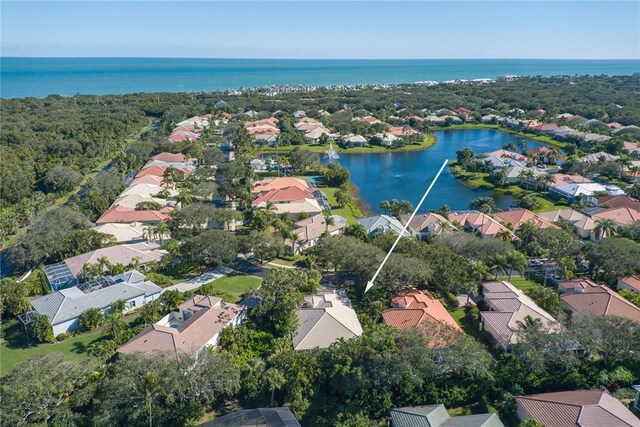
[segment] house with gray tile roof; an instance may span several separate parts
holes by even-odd
[[[332,291],[325,291],[315,295],[305,296],[303,307],[297,309],[295,313],[298,320],[298,326],[293,336],[293,343],[295,350],[310,350],[316,348],[326,348],[339,339],[348,339],[360,336],[363,332],[356,313],[353,309],[349,300],[344,294]]]
[[[402,233],[406,237],[411,237],[411,233],[405,230],[403,233],[404,225],[400,221],[393,217],[386,215],[374,215],[376,216],[365,217],[356,219],[357,222],[363,225],[368,235],[371,236],[379,233],[383,233],[387,231],[391,231],[398,235]]]
[[[443,404],[436,405],[429,405],[399,408],[395,408],[390,411],[391,427],[504,427],[504,425],[495,413],[479,414],[451,417]]]
[[[97,308],[106,313],[114,302],[120,300],[125,300],[125,312],[138,308],[160,297],[162,289],[152,282],[146,280],[145,276],[137,271],[132,271],[116,276],[106,276],[42,296],[31,301],[32,311],[22,314],[20,318],[24,325],[28,327],[35,314],[47,316],[53,329],[54,335],[58,335],[78,328],[78,318],[85,311],[92,308]]]

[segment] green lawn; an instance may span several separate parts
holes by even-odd
[[[73,359],[81,359],[88,356],[87,351],[88,347],[95,341],[99,339],[101,335],[100,331],[87,332],[59,343],[47,344],[38,344],[27,339],[20,323],[17,319],[8,321],[3,326],[4,338],[0,339],[0,377],[7,375],[15,366],[38,354],[60,352],[64,353]]]
[[[261,284],[262,280],[263,279],[253,276],[235,275],[237,276],[226,276],[216,280],[212,284],[215,289],[233,296],[234,300],[229,302],[238,302],[243,294],[255,289]]]
[[[541,286],[534,282],[525,278],[521,276],[512,276],[510,282],[507,276],[501,276],[497,278],[500,280],[509,281],[512,285],[518,289],[524,292],[535,287]]]
[[[398,152],[422,150],[429,148],[436,142],[436,138],[432,134],[427,134],[421,143],[408,145],[398,148],[391,148],[374,145],[369,145],[365,147],[347,148],[341,148],[338,143],[334,143],[334,149],[340,153],[370,154],[375,153]],[[327,151],[329,147],[329,144],[322,145],[316,144],[306,144],[302,145],[295,145],[283,146],[275,148],[266,148],[260,151],[267,153],[272,153],[277,155],[278,153],[285,154],[297,148],[304,149],[314,152],[323,153]]]
[[[358,206],[357,197],[358,197],[353,187],[350,186],[353,201],[341,208],[338,207],[335,197],[335,194],[338,188],[332,187],[321,187],[320,189],[326,196],[332,208],[332,214],[338,215],[346,218],[348,223],[354,223],[356,218],[362,217],[363,214]]]
[[[459,308],[453,311],[450,311],[450,314],[455,321],[462,327],[461,320],[465,315],[465,311],[463,308]]]

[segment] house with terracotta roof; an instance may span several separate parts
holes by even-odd
[[[454,330],[461,331],[461,329],[439,300],[431,295],[428,291],[421,291],[416,290],[402,293],[397,295],[392,298],[391,303],[392,308],[387,309],[382,312],[382,317],[385,324],[398,329],[403,329],[418,328],[425,324],[440,325],[444,325]],[[422,332],[426,334],[427,330],[423,328]]]
[[[366,116],[359,119],[362,122],[367,123],[372,125],[375,124],[384,124],[384,122],[372,116]]]
[[[298,322],[298,326],[292,337],[294,349],[298,351],[328,347],[339,339],[349,339],[362,335],[363,330],[357,316],[345,294],[337,291],[324,291],[315,295],[305,296],[303,306],[295,311]]]
[[[116,276],[106,276],[63,289],[54,292],[34,299],[30,303],[33,311],[22,314],[20,318],[25,327],[29,326],[35,315],[46,315],[55,335],[75,330],[79,327],[78,319],[83,312],[92,308],[98,308],[102,313],[107,313],[115,301],[120,300],[125,300],[125,313],[159,298],[161,294],[161,288],[151,281],[147,281],[145,276],[137,271],[133,270]]]
[[[137,243],[117,245],[99,249],[68,258],[59,263],[46,265],[43,269],[48,282],[54,291],[70,286],[76,283],[82,272],[85,264],[99,264],[101,259],[105,258],[113,265],[122,265],[126,266],[135,264],[135,268],[144,268],[145,265],[151,262],[158,262],[169,252],[160,249],[158,244],[154,242],[141,242]]]
[[[634,142],[624,141],[622,149],[625,151],[630,154],[633,153],[640,153],[640,144]]]
[[[555,179],[546,184],[549,186],[557,186],[571,184],[577,184],[589,183],[593,182],[589,179],[580,175],[574,174],[570,174],[556,173],[551,176]]]
[[[131,208],[119,206],[116,206],[107,210],[96,220],[96,224],[99,225],[109,223],[129,223],[138,222],[156,225],[162,222],[166,222],[170,220],[170,214],[173,208],[165,208],[162,210],[136,210],[135,208]]]
[[[534,224],[538,228],[544,229],[545,228],[553,228],[557,229],[560,228],[544,218],[526,209],[518,208],[516,209],[511,209],[494,213],[494,217],[510,229],[517,230],[525,223],[530,222]]]
[[[609,208],[628,208],[640,211],[640,201],[627,195],[618,195],[614,196],[602,196],[598,198],[598,205],[602,207]]]
[[[185,162],[188,160],[186,156],[184,154],[180,153],[176,153],[162,152],[152,157],[152,160],[160,161],[165,162]]]
[[[623,289],[640,294],[640,275],[633,275],[628,277],[618,278],[617,285],[616,289],[619,291]]]
[[[393,135],[399,137],[414,135],[418,134],[419,132],[415,130],[408,126],[393,126],[389,128],[388,132]]]
[[[184,354],[195,356],[204,348],[208,346],[217,346],[221,331],[228,326],[234,327],[241,325],[246,317],[246,307],[230,303],[226,303],[220,298],[211,296],[196,295],[179,305],[176,311],[170,313],[154,324],[145,329],[128,342],[121,346],[117,351],[122,354],[142,353],[151,354],[158,352],[171,352],[177,355]]]
[[[510,230],[488,215],[480,212],[472,211],[465,211],[463,212],[453,212],[448,215],[448,220],[453,223],[457,223],[465,229],[465,231],[476,233],[478,233],[482,239],[495,238],[498,233],[506,231],[512,234],[512,240],[516,240],[518,238]]]
[[[640,427],[640,420],[623,404],[604,389],[600,390],[596,389],[545,393],[526,395],[516,397],[518,416],[522,421],[532,419],[547,427],[636,427]]]
[[[133,180],[129,185],[131,187],[141,184],[148,184],[156,186],[168,186],[164,182],[164,176],[145,175],[147,176],[142,176]]]
[[[632,208],[622,207],[617,208],[613,208],[600,211],[592,213],[591,216],[595,219],[609,219],[613,221],[618,225],[622,227],[631,225],[633,223],[640,220],[640,211]]]
[[[504,281],[500,282],[483,282],[483,298],[490,310],[480,312],[481,319],[479,328],[491,335],[499,346],[506,350],[519,342],[519,330],[528,317],[539,320],[542,331],[549,333],[559,332],[559,326],[555,318],[540,307],[520,290],[516,288],[508,282]]]
[[[254,195],[276,189],[281,189],[289,187],[296,187],[305,191],[314,191],[306,180],[293,177],[278,177],[276,178],[268,178],[257,181],[253,183],[251,193]]]
[[[441,215],[430,212],[428,213],[415,215],[409,224],[407,230],[415,237],[421,240],[427,240],[432,237],[440,236],[440,235],[457,231],[457,229],[445,218]],[[405,214],[400,216],[400,221],[404,224],[406,224],[410,217],[410,215]]]
[[[391,427],[504,427],[504,425],[495,413],[490,413],[467,415],[463,415],[451,417],[443,404],[437,404],[435,405],[429,405],[395,408],[390,410]]]
[[[573,231],[582,239],[588,239],[594,241],[596,240],[595,230],[596,224],[592,218],[582,213],[570,208],[558,209],[549,211],[541,212],[537,215],[553,223],[556,223],[560,221],[567,221],[572,224]]]
[[[586,280],[561,282],[560,287],[562,291],[560,298],[564,306],[573,313],[578,313],[589,312],[593,314],[605,316],[615,316],[625,318],[640,323],[640,308],[636,306],[606,286],[598,285],[590,280]]]
[[[145,176],[150,175],[161,177],[165,177],[167,170],[171,168],[185,175],[190,175],[195,171],[195,167],[180,167],[164,164],[161,161],[160,164],[153,164],[146,166],[142,169],[136,174],[136,178]]]
[[[287,240],[286,244],[288,245],[293,253],[297,254],[314,246],[318,243],[322,235],[326,233],[331,236],[335,236],[343,234],[346,226],[346,219],[337,215],[331,215],[333,222],[329,225],[324,215],[320,214],[296,222],[296,227],[293,232],[297,237],[294,242]]]

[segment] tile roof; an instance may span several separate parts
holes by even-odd
[[[632,275],[634,276],[630,276],[618,279],[618,281],[624,283],[624,284],[640,293],[640,275]]]
[[[293,233],[298,236],[297,242],[301,242],[310,241],[319,238],[323,233],[328,232],[330,234],[342,229],[346,226],[346,219],[335,215],[333,217],[334,223],[327,226],[327,223],[324,215],[318,215],[296,222],[296,228]]]
[[[155,324],[148,327],[118,349],[119,353],[129,354],[134,353],[151,353],[164,351],[181,352],[189,354],[195,354],[209,342],[225,327],[231,324],[244,314],[246,308],[239,305],[223,302],[220,298],[209,296],[196,295],[180,305],[178,310],[188,311],[193,314],[181,322],[178,327],[168,326],[161,324],[164,319]],[[172,319],[169,314],[168,322]]]
[[[167,221],[171,218],[167,213],[153,210],[136,210],[135,208],[131,208],[119,206],[116,206],[107,210],[96,220],[96,224],[115,223],[147,222],[162,222]]]
[[[569,174],[557,173],[552,175],[554,179],[554,181],[548,183],[547,185],[552,186],[556,186],[569,184],[580,183],[589,183],[593,182],[589,179],[580,175],[574,174]]]
[[[275,203],[285,203],[295,201],[301,201],[305,199],[315,199],[312,189],[304,190],[295,186],[290,186],[292,187],[279,188],[261,192],[253,202],[254,205],[270,202]]]
[[[390,410],[391,425],[394,427],[505,427],[497,415],[492,413],[450,417],[444,405],[440,404],[438,405],[429,405],[399,408],[395,408]]]
[[[77,277],[82,271],[83,266],[87,263],[97,263],[100,258],[105,257],[113,264],[130,265],[138,256],[140,259],[140,264],[143,265],[152,261],[159,261],[163,256],[167,254],[167,251],[158,249],[159,245],[155,243],[143,242],[144,243],[125,244],[103,248],[65,259],[64,262],[74,277]]]
[[[468,211],[466,212],[453,212],[448,215],[448,219],[453,222],[454,220],[463,226],[463,227],[470,228],[481,233],[484,237],[495,237],[495,235],[502,231],[508,231],[513,234],[513,239],[518,239],[511,231],[489,216],[483,213],[472,211]]]
[[[114,302],[120,299],[127,301],[140,296],[149,296],[161,293],[161,288],[150,281],[139,281],[135,275],[131,281],[119,281],[125,275],[108,278],[113,280],[110,286],[85,293],[77,286],[60,290],[32,300],[30,305],[40,314],[47,315],[51,324],[55,325],[75,319],[83,312],[90,308],[106,309]]]
[[[185,155],[181,153],[176,153],[162,152],[152,157],[153,160],[161,161],[166,162],[185,162],[187,159]]]
[[[141,240],[145,238],[144,231],[144,224],[137,222],[132,223],[106,223],[92,228],[94,230],[100,233],[108,234],[114,236],[118,242],[126,242],[130,241]]]
[[[528,417],[537,421],[548,427],[565,427],[569,426],[588,427],[640,427],[640,419],[636,418],[623,404],[612,396],[605,390],[580,390],[574,391],[558,392],[535,394],[516,397],[517,405],[524,411]]]
[[[372,234],[381,232],[385,232],[390,230],[397,234],[402,233],[404,226],[397,219],[387,215],[374,215],[376,216],[365,217],[356,219],[357,222],[363,225],[368,234]],[[410,237],[410,232],[405,231],[403,236]]]
[[[299,324],[297,329],[293,336],[293,345],[296,350],[309,350],[315,348],[325,348],[339,339],[347,339],[360,336],[363,331],[357,316],[346,296],[337,292],[327,291],[319,294],[305,297],[305,306],[295,311]]]
[[[578,158],[578,162],[598,163],[602,159],[605,161],[612,161],[616,160],[621,157],[614,155],[600,151],[602,152],[592,153],[588,154],[582,157]]]
[[[483,283],[483,296],[491,311],[482,311],[480,314],[485,324],[490,324],[497,334],[494,338],[504,347],[518,342],[517,332],[519,327],[519,323],[523,321],[528,316],[541,321],[543,330],[551,332],[556,331],[558,327],[555,319],[521,291],[506,281],[500,282],[487,282]]]
[[[507,150],[501,149],[481,154],[488,157],[493,156],[500,158],[505,158],[522,161],[526,161],[527,157],[525,155]]]
[[[526,223],[531,221],[537,228],[559,228],[551,222],[526,209],[520,209],[512,209],[494,213],[494,216],[500,221],[506,224],[511,224],[513,229],[516,230]]]
[[[293,186],[306,191],[312,191],[311,187],[307,181],[299,178],[289,177],[279,177],[277,178],[269,178],[258,181],[253,183],[252,192],[253,194],[269,191],[275,189],[281,189],[291,187]]]
[[[173,197],[179,194],[177,190],[169,188],[165,186],[162,186],[146,183],[140,184],[131,185],[124,191],[120,195],[120,197],[132,194],[147,195],[154,196],[156,195],[165,189],[167,189],[170,195]]]
[[[598,315],[605,315],[623,317],[634,321],[640,323],[640,308],[636,306],[624,298],[614,291],[605,286],[598,285],[589,281],[582,283],[582,287],[575,287],[573,293],[565,293],[560,296],[562,302],[574,312],[589,312]]]
[[[605,219],[609,219],[613,220],[617,224],[623,226],[627,226],[631,224],[636,221],[640,221],[640,210],[630,208],[622,207],[617,208],[612,208],[597,212],[592,214],[592,217]]]
[[[457,330],[461,330],[459,326],[444,307],[439,300],[426,291],[410,291],[398,295],[392,298],[392,308],[384,310],[382,314],[383,319],[386,324],[400,329],[405,329],[418,326],[421,322],[436,322],[444,324]]]
[[[598,198],[598,204],[601,206],[606,205],[610,208],[618,208],[622,207],[634,209],[640,211],[640,200],[638,200],[626,195],[618,195],[614,196],[603,196]]]
[[[163,207],[173,207],[177,204],[175,201],[169,201],[165,199],[155,197],[151,195],[141,194],[127,194],[119,197],[112,203],[111,207],[115,207],[118,206],[126,208],[131,208],[135,209],[138,203],[145,202],[154,202],[159,204]]]
[[[453,228],[447,219],[440,215],[435,213],[427,213],[415,215],[409,224],[409,228],[415,233],[428,233],[434,235],[439,235],[448,228]],[[406,224],[411,215],[401,215],[400,220]]]
[[[246,409],[237,411],[217,418],[211,421],[198,425],[198,427],[237,427],[241,426],[258,427],[300,427],[299,423],[289,408],[283,407],[279,408],[268,408]]]
[[[588,216],[580,212],[570,208],[564,209],[559,209],[548,211],[538,213],[539,216],[546,219],[551,222],[555,223],[561,220],[565,220],[570,222],[574,224],[580,222],[590,219]],[[593,220],[590,221],[593,223]],[[595,228],[595,222],[594,225]]]
[[[146,175],[146,176],[142,176],[133,180],[130,185],[132,187],[141,184],[149,184],[157,186],[163,186],[164,176]]]

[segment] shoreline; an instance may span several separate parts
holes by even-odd
[[[563,142],[555,140],[545,135],[532,134],[521,132],[506,128],[498,124],[482,124],[469,124],[453,125],[445,127],[432,127],[421,144],[416,144],[408,145],[398,148],[393,148],[377,146],[373,146],[352,148],[345,149],[338,146],[335,150],[340,154],[378,154],[420,151],[427,150],[437,143],[438,138],[430,132],[439,131],[458,131],[478,129],[488,129],[513,135],[517,137],[528,139],[558,148],[564,148],[567,144]],[[328,149],[328,145],[292,145],[262,150],[263,154],[276,154],[280,153],[285,154],[295,150],[296,147],[319,153],[323,153]]]

